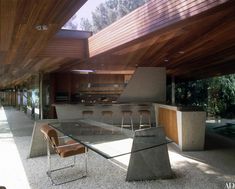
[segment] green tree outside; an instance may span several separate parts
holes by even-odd
[[[187,106],[199,106],[203,107],[206,112],[210,115],[216,117],[221,116],[219,117],[235,118],[235,74],[228,75],[201,80],[184,82],[178,83],[176,85],[176,91],[175,96],[176,100],[176,104]],[[168,100],[169,98],[169,89],[168,91]],[[169,88],[171,86],[168,86],[168,90]]]
[[[97,7],[93,13],[92,11],[92,22],[85,18],[80,19],[80,28],[84,30],[92,31],[95,33],[103,29],[119,19],[141,6],[149,0],[107,0],[106,2],[102,3],[98,6]]]

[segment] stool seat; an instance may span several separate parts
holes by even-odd
[[[123,110],[122,113],[124,115],[132,115],[132,111],[128,110]]]
[[[93,111],[91,110],[84,110],[83,112],[82,110],[82,114],[83,120],[85,118],[89,118],[93,115]]]
[[[82,114],[85,115],[92,115],[93,113],[94,112],[89,110],[86,110],[82,111]]]
[[[107,115],[112,116],[113,112],[111,111],[102,111],[102,115],[105,116]]]
[[[138,111],[140,115],[150,115],[150,111],[148,110],[140,110]]]

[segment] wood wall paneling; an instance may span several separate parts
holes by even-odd
[[[176,112],[175,110],[171,110],[163,108],[159,108],[158,119],[159,125],[163,127],[166,135],[168,137],[172,140],[177,144],[178,144],[178,138],[177,121]]]

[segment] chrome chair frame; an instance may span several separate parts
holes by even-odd
[[[63,167],[58,168],[56,169],[52,169],[51,162],[51,146],[55,151],[57,150],[53,148],[59,148],[68,146],[77,145],[77,143],[72,144],[60,145],[56,147],[52,146],[54,145],[53,143],[47,135],[47,137],[45,136],[46,141],[47,145],[47,154],[48,166],[47,175],[49,178],[53,186],[54,185],[58,185],[65,184],[71,182],[87,177],[87,163],[88,159],[87,152],[87,147],[85,147],[85,174],[83,174],[80,176],[74,179],[69,180],[64,182],[55,182],[52,177],[52,173],[63,169],[70,168],[74,167],[76,163],[76,155],[74,155],[73,159],[73,163],[70,165]],[[65,138],[67,138],[67,136],[62,136],[64,137],[58,137],[58,139]]]

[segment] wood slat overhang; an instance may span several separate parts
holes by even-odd
[[[48,71],[58,69],[62,64],[79,59],[85,58],[88,56],[87,49],[87,39],[91,34],[87,35],[87,32],[72,35],[72,38],[68,38],[69,35],[64,31],[59,32],[60,34],[55,35],[61,28],[87,0],[0,0],[0,79],[0,86],[7,85],[11,83],[18,82],[32,74],[38,73],[40,71]],[[35,27],[45,25],[47,26],[47,30],[37,30]]]
[[[102,53],[116,48],[133,41],[134,40],[139,40],[143,37],[165,27],[186,19],[203,12],[228,1],[229,0],[212,0],[208,1],[194,0],[166,0],[158,1],[152,0],[147,3],[106,28],[89,38],[89,48],[90,56],[92,57]]]
[[[153,0],[139,8],[101,31],[89,38],[89,49],[91,60],[97,64],[103,64],[106,66],[114,65],[122,67],[134,68],[140,66],[163,66],[167,68],[167,74],[171,76],[175,76],[180,79],[197,79],[233,73],[235,73],[234,65],[235,55],[235,26],[235,1],[231,0],[212,0],[208,1],[194,0],[171,0],[155,1]]]
[[[93,34],[90,32],[83,31],[65,30],[61,30],[50,40],[49,40],[48,44],[38,55],[38,57],[68,57],[78,59],[87,59],[89,58],[88,51],[88,38]]]

